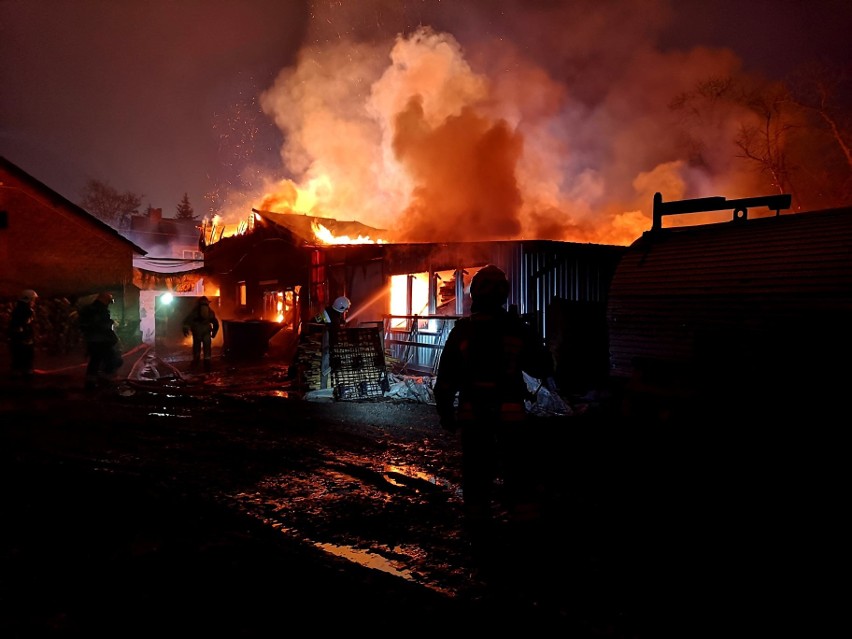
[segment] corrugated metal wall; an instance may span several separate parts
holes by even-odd
[[[685,374],[702,373],[708,367],[739,382],[750,383],[736,367],[759,375],[776,366],[788,370],[785,352],[802,365],[828,361],[832,355],[822,352],[836,348],[848,353],[852,296],[852,207],[690,227],[672,228],[646,232],[624,255],[611,284],[607,313],[613,377],[634,377],[639,361],[669,362]]]
[[[606,368],[605,323],[602,311],[598,321],[584,304],[602,307],[606,301],[610,282],[618,262],[626,247],[570,243],[554,241],[501,241],[451,245],[420,246],[418,259],[402,259],[399,255],[412,253],[410,247],[386,246],[394,269],[399,270],[402,265],[413,272],[423,270],[428,262],[434,267],[463,269],[481,267],[490,262],[505,270],[510,283],[508,305],[516,305],[520,314],[528,317],[545,343],[565,345],[564,352],[572,352],[570,366],[584,366],[589,358],[575,356],[580,349],[571,347],[570,341],[599,341],[603,350],[602,363]],[[386,331],[386,340],[392,347],[391,355],[413,370],[432,370],[439,357],[445,334],[430,335],[428,331],[418,331],[416,335]],[[554,301],[574,302],[574,306],[561,304],[554,310]],[[416,344],[425,344],[429,347],[419,348]],[[598,369],[597,364],[590,364],[591,368]]]
[[[494,247],[494,263],[505,270],[512,286],[508,303],[517,305],[520,313],[533,317],[540,335],[547,337],[549,324],[548,307],[556,299],[577,302],[606,302],[612,277],[626,247],[603,245],[580,244],[552,241],[522,241],[516,242],[496,243]]]

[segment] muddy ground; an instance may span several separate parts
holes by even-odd
[[[798,624],[813,631],[833,616],[843,600],[827,578],[846,565],[844,512],[849,504],[830,440],[774,424],[736,425],[736,420],[687,430],[658,423],[625,422],[610,404],[573,400],[575,415],[538,417],[530,433],[540,457],[539,519],[522,537],[503,524],[495,536],[496,560],[479,570],[462,535],[458,441],[440,429],[432,405],[411,400],[309,401],[288,382],[287,361],[273,350],[260,360],[234,362],[217,355],[210,373],[191,372],[186,351],[142,349],[128,354],[116,387],[84,393],[82,359],[40,360],[40,372],[30,383],[4,381],[0,395],[3,520],[0,536],[0,593],[3,637],[125,637],[163,635],[242,637],[288,636],[294,632],[379,631],[419,635],[472,629],[579,637],[766,636],[770,627]],[[143,356],[160,368],[145,374]]]

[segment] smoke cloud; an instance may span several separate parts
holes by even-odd
[[[706,126],[700,163],[679,131],[678,115],[669,107],[674,95],[693,89],[699,80],[741,73],[739,58],[730,50],[704,47],[664,50],[657,40],[671,18],[666,2],[651,0],[631,2],[524,2],[522,12],[511,2],[488,3],[502,27],[489,30],[485,14],[471,15],[451,33],[437,24],[407,24],[409,15],[388,2],[315,4],[311,31],[294,64],[282,70],[260,99],[261,107],[282,132],[282,180],[268,176],[257,193],[231,193],[221,216],[244,216],[246,202],[256,208],[354,220],[385,230],[391,241],[457,241],[511,239],[545,239],[627,245],[650,227],[653,192],[661,191],[664,200],[721,195],[731,198],[766,194],[757,177],[733,161],[732,114],[721,113]],[[395,25],[399,28],[392,37],[382,34]]]

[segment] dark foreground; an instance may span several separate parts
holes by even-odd
[[[541,453],[540,518],[522,543],[503,528],[498,533],[498,557],[486,573],[476,570],[461,533],[457,441],[438,428],[433,406],[395,401],[312,403],[287,392],[285,369],[274,361],[238,367],[218,361],[210,375],[155,382],[126,378],[114,389],[85,394],[78,368],[46,373],[27,384],[5,382],[0,391],[3,520],[0,540],[0,636],[148,637],[156,635],[264,637],[346,630],[421,635],[469,630],[523,631],[534,636],[615,637],[773,636],[779,627],[815,635],[841,617],[846,598],[848,480],[834,431],[823,424],[717,424],[682,427],[625,422],[595,406],[580,416],[541,419],[533,433]]]

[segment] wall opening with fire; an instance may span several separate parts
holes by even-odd
[[[286,288],[282,290],[274,290],[264,291],[263,296],[263,308],[262,319],[276,322],[282,324],[282,328],[286,329],[295,330],[298,325],[299,317],[298,311],[300,286],[296,286],[291,288]]]
[[[422,272],[392,276],[390,287],[390,328],[410,330],[411,324],[414,320],[411,316],[418,316],[417,327],[418,331],[435,332],[440,330],[441,322],[429,316],[461,316],[470,308],[469,291],[470,281],[479,268],[435,271],[431,275],[434,286],[430,287],[430,272]]]

